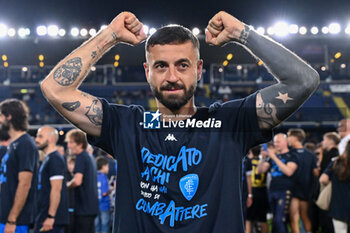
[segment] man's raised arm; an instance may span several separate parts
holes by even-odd
[[[274,75],[279,83],[265,88],[259,91],[256,102],[257,112],[260,129],[270,129],[277,125],[296,111],[310,96],[316,89],[319,83],[319,76],[317,72],[293,53],[281,45],[270,39],[265,36],[260,35],[256,32],[226,12],[218,12],[209,22],[206,33],[206,39],[207,43],[217,45],[223,45],[229,42],[236,41],[243,45],[252,54],[262,60],[267,69]]]
[[[143,25],[132,13],[126,12],[122,12],[112,21],[108,27],[102,30],[95,36],[91,38],[56,65],[56,66],[44,80],[41,84],[41,90],[52,106],[61,114],[72,123],[87,133],[94,136],[100,136],[103,114],[101,102],[95,97],[78,90],[78,88],[85,78],[90,70],[91,66],[99,60],[103,54],[115,45],[122,42],[135,45],[140,43],[147,38],[143,31]]]

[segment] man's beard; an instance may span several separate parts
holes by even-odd
[[[47,148],[48,144],[48,140],[46,140],[46,142],[42,144],[38,145],[37,146],[38,150],[45,150],[43,149]]]
[[[172,111],[176,111],[178,110],[186,104],[188,103],[188,102],[193,96],[195,92],[196,88],[196,83],[192,84],[189,89],[185,89],[187,88],[182,84],[174,83],[166,83],[168,84],[161,86],[159,90],[154,86],[151,83],[151,89],[154,95],[158,100],[161,103],[167,108]],[[176,90],[183,90],[184,94],[182,97],[177,96],[179,95],[173,94],[169,94],[166,98],[161,91],[165,91],[173,89],[172,88]]]
[[[10,128],[10,124],[9,121],[6,120],[5,122],[0,124],[0,130],[7,132],[8,132]]]

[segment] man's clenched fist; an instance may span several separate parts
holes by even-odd
[[[242,31],[245,28],[243,23],[231,15],[223,11],[221,11],[218,13],[210,20],[208,25],[206,29],[206,42],[209,44],[218,45],[216,46],[221,46],[229,42],[239,40]]]
[[[122,12],[117,16],[115,17],[108,27],[114,32],[113,36],[117,42],[122,42],[133,45],[137,45],[143,41],[147,38],[143,30],[143,24],[137,19],[135,15],[129,12]]]

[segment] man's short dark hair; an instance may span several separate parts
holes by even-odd
[[[303,142],[305,140],[306,136],[305,131],[302,129],[296,128],[292,128],[294,129],[289,129],[288,133],[286,134],[289,136],[293,136],[297,138],[299,142]]]
[[[97,170],[101,170],[103,166],[108,165],[108,159],[103,156],[98,156],[96,159]]]
[[[199,46],[200,47],[198,38],[192,33],[189,29],[179,25],[168,25],[160,28],[153,34],[147,39],[145,46],[147,52],[149,51],[149,47],[152,47],[156,45],[177,44],[182,44],[188,41],[192,43],[195,48],[199,50]]]
[[[0,113],[5,115],[7,118],[10,114],[12,118],[11,118],[10,122],[15,130],[18,131],[27,131],[29,126],[28,121],[29,110],[25,103],[24,102],[17,99],[6,99],[0,103]]]

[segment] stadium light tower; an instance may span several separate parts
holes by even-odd
[[[341,27],[339,23],[331,23],[329,26],[329,33],[332,34],[336,34],[340,33],[341,29]]]
[[[291,34],[297,34],[299,30],[299,26],[295,24],[290,24],[288,27],[288,32]]]
[[[196,36],[198,36],[200,33],[200,29],[196,27],[195,26],[192,30],[192,33]]]
[[[146,35],[148,35],[149,31],[149,26],[147,25],[143,25],[143,30]]]
[[[45,36],[47,33],[47,27],[43,25],[41,25],[37,27],[36,30],[38,36]]]
[[[299,29],[299,33],[302,35],[305,35],[307,32],[307,28],[305,26],[301,26]]]
[[[13,28],[9,28],[7,32],[8,36],[10,37],[14,37],[16,34],[16,30]]]
[[[5,24],[1,23],[0,24],[0,38],[5,37],[7,34],[7,26]]]
[[[48,31],[48,35],[52,37],[56,37],[58,35],[59,29],[57,25],[49,25],[47,31]]]
[[[328,34],[329,32],[329,28],[325,26],[323,27],[322,28],[322,33],[324,34]]]
[[[345,33],[349,35],[350,33],[350,23],[345,29]]]
[[[151,35],[155,33],[156,31],[156,29],[152,27],[149,31],[150,36]]]
[[[288,24],[285,22],[279,22],[274,25],[274,31],[276,35],[282,37],[287,35],[288,33]]]
[[[70,32],[73,37],[77,37],[79,34],[79,29],[77,27],[73,27]]]
[[[310,32],[314,35],[317,35],[319,31],[319,29],[315,26],[313,26],[310,31],[312,31]]]
[[[19,27],[17,34],[18,32],[18,36],[22,38],[26,37],[27,32],[26,34],[26,29],[22,27],[20,29]]]

